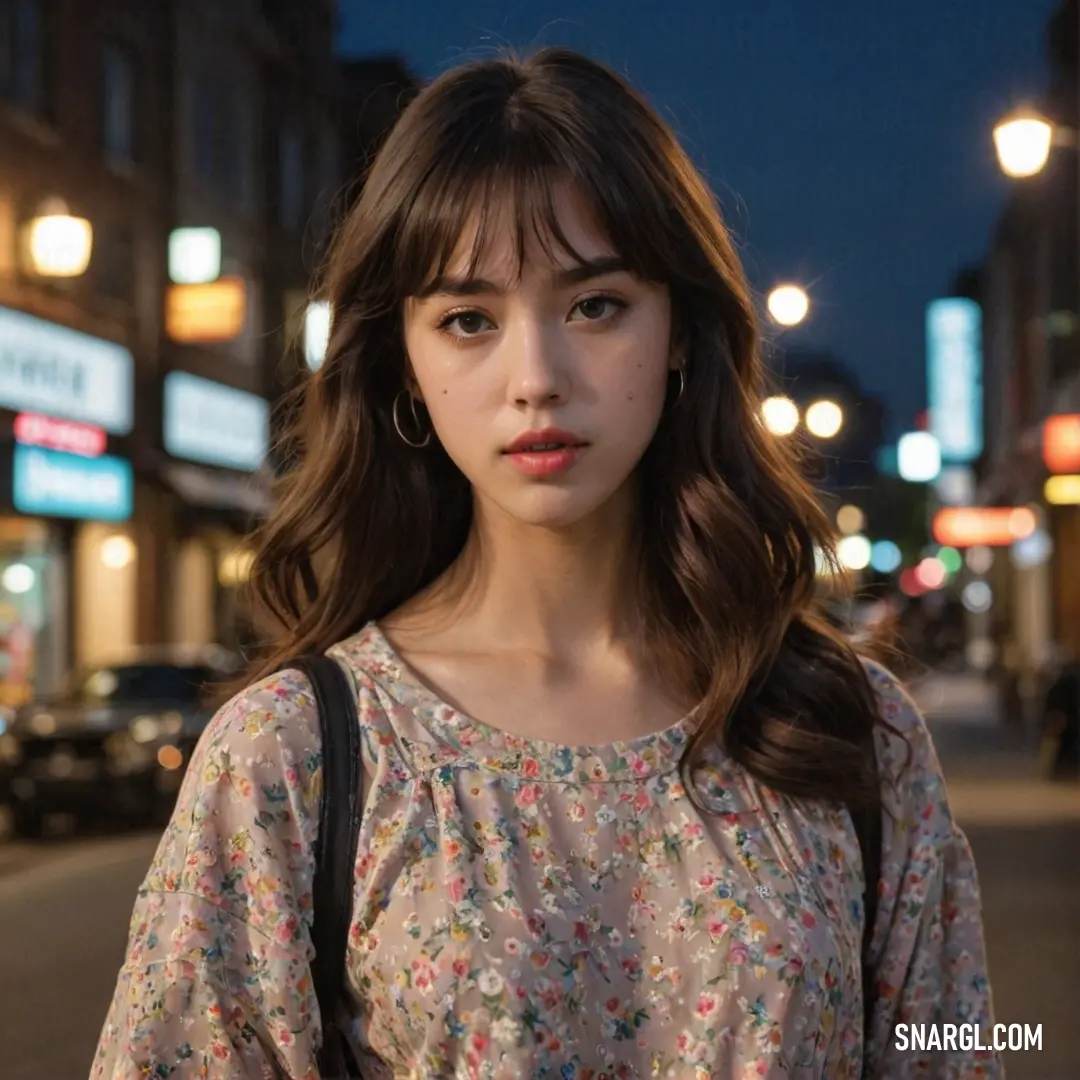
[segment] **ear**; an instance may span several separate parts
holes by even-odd
[[[672,372],[685,368],[689,351],[689,342],[683,329],[677,327],[672,331],[669,358],[669,367]]]
[[[413,399],[422,403],[424,399],[420,387],[413,370],[411,364],[407,362],[404,375],[404,385],[406,390]]]

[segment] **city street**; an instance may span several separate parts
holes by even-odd
[[[39,845],[10,844],[0,850],[0,1074],[7,1080],[76,1080],[86,1077],[123,952],[129,915],[136,890],[152,857],[157,838],[154,834],[110,839],[43,843]]]
[[[954,679],[920,686],[918,696],[936,715],[932,725],[950,782],[951,800],[975,850],[981,875],[990,961],[999,1022],[1043,1025],[1043,1051],[1006,1055],[1009,1080],[1073,1080],[1080,1075],[1080,1035],[1077,1030],[1077,989],[1080,985],[1080,860],[1080,788],[1046,784],[1033,774],[1031,751],[1019,736],[995,722],[993,703],[978,686]],[[153,833],[132,836],[0,845],[0,1072],[5,1080],[78,1080],[86,1075],[122,952],[131,902],[156,845]]]
[[[1080,784],[1048,784],[1036,772],[1037,739],[1001,721],[995,697],[975,679],[951,676],[934,678],[917,687],[914,695],[930,718],[936,744],[947,777],[952,807],[971,843],[979,872],[996,1017],[999,1023],[1042,1024],[1042,1051],[1005,1054],[1007,1080],[1073,1080],[1080,1075],[1080,904],[1080,859]]]

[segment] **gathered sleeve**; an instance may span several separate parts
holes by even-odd
[[[322,779],[317,709],[306,677],[294,671],[272,675],[231,700],[212,719],[193,753],[175,809],[136,900],[126,955],[92,1066],[91,1080],[287,1078],[291,1080],[318,1080],[319,1016],[309,968],[314,853]]]
[[[869,671],[885,719],[900,735],[879,732],[878,757],[884,783],[883,839],[877,913],[870,955],[875,992],[863,1074],[867,1080],[964,1080],[1005,1077],[1000,1058],[993,1050],[978,1048],[992,1044],[994,1020],[982,926],[981,901],[975,865],[967,838],[953,819],[937,754],[923,716],[892,675],[873,664]],[[924,1025],[925,1049],[916,1048],[909,1029],[901,1025]],[[955,1025],[951,1042],[947,1025]],[[936,1038],[929,1025],[937,1025]]]

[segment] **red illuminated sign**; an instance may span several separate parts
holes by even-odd
[[[100,428],[32,413],[21,413],[15,418],[14,429],[15,438],[19,443],[47,448],[70,453],[85,457],[96,457],[104,454],[107,444],[107,433]]]
[[[971,508],[945,508],[935,515],[932,524],[933,537],[939,544],[959,548],[978,546],[1007,546],[1034,533],[1037,524],[1033,512],[1025,507],[1011,507]]]
[[[1048,417],[1043,425],[1043,458],[1048,469],[1054,473],[1073,473],[1080,472],[1080,415],[1072,414],[1064,414]]]

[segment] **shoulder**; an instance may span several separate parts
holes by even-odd
[[[214,799],[218,810],[222,801],[236,803],[235,812],[250,811],[257,798],[286,799],[302,819],[317,818],[322,776],[323,753],[321,721],[315,693],[307,674],[295,668],[284,668],[247,686],[219,708],[205,729],[190,763],[184,794],[189,805]],[[363,631],[331,647],[326,653],[345,671],[356,703],[365,773],[377,769],[379,760],[394,741],[386,710],[393,703],[385,687],[393,687],[394,673],[381,663],[376,641]],[[220,783],[221,776],[231,777],[232,785]]]
[[[314,694],[306,675],[296,669],[287,669],[269,675],[240,691],[218,709],[202,736],[201,745],[204,754],[211,754],[222,749],[233,750],[248,756],[268,753],[275,750],[290,756],[307,751],[318,750],[318,714]]]
[[[864,657],[861,662],[877,701],[880,716],[887,726],[904,735],[916,734],[925,729],[925,720],[919,708],[905,684],[889,669],[877,661]]]
[[[329,649],[327,655],[338,662],[349,677],[357,703],[362,734],[366,742],[373,738],[378,742],[392,741],[393,728],[407,722],[405,717],[417,703],[417,685],[378,627],[373,623]]]
[[[235,830],[263,824],[283,814],[299,826],[305,840],[312,838],[321,784],[321,750],[317,707],[309,682],[300,671],[286,670],[265,677],[242,690],[218,709],[204,730],[191,757],[170,826],[177,834],[219,831],[222,826]]]
[[[875,735],[879,765],[884,779],[907,789],[909,794],[916,794],[915,789],[922,787],[932,788],[935,794],[941,786],[941,771],[931,733],[921,709],[901,679],[879,662],[864,658],[863,665],[876,699],[881,723],[876,726]]]
[[[273,743],[292,756],[319,751],[321,741],[318,709],[315,693],[307,674],[296,668],[284,668],[251,684],[221,706],[208,726],[203,738],[206,747],[225,746],[241,749],[270,751]],[[357,701],[361,727],[366,726],[379,711],[376,692],[379,684],[393,682],[394,674],[378,650],[378,638],[366,629],[332,646],[327,653],[345,672]]]

